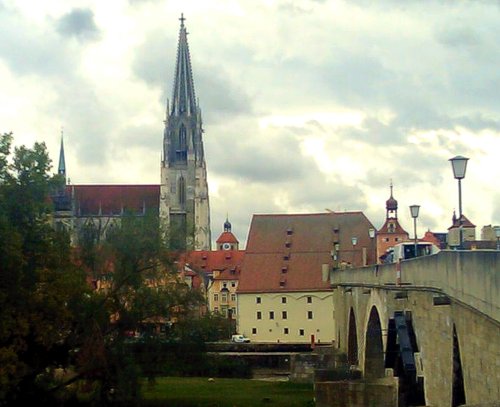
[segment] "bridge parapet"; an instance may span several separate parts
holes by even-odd
[[[404,261],[400,265],[394,264],[372,266],[355,269],[335,270],[331,273],[331,286],[383,286],[389,289],[391,285],[398,289],[419,289],[444,294],[459,302],[484,314],[495,321],[500,323],[500,251],[442,251],[435,255],[421,257]]]

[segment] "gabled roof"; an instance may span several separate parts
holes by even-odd
[[[452,224],[448,229],[448,230],[456,228],[460,228],[460,226],[467,228],[474,228],[476,227],[466,216],[462,214],[460,218],[454,218]]]
[[[130,211],[133,213],[141,213],[150,210],[158,211],[159,207],[160,189],[160,185],[68,185],[67,192],[74,200],[74,208],[76,216],[103,215],[119,215],[126,211]]]
[[[228,231],[222,233],[221,234],[217,240],[216,243],[221,243],[219,244],[226,243],[239,243],[237,239],[232,232]]]
[[[380,235],[381,234],[403,234],[408,235],[408,234],[401,226],[397,218],[387,218],[385,222],[381,228],[376,232]],[[389,231],[389,224],[392,223],[396,226],[395,227],[393,231]]]
[[[362,212],[327,213],[288,215],[254,215],[252,221],[238,289],[239,292],[276,292],[318,290],[325,290],[329,288],[329,281],[323,281],[322,266],[326,263],[330,269],[334,264],[332,250],[338,245],[338,263],[344,262],[359,266],[363,264],[363,248],[366,248],[368,264],[374,264],[376,260],[376,244],[369,236],[369,229],[374,227]],[[358,239],[355,247],[352,242],[353,237]]]
[[[240,250],[218,250],[216,251],[190,251],[184,254],[182,258],[182,261],[189,265],[190,268],[199,271],[210,273],[216,270],[220,271],[229,270],[236,268],[240,268],[246,251]]]

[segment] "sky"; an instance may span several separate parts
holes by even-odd
[[[236,235],[244,246],[253,213],[314,213],[326,211],[363,211],[378,229],[383,224],[391,179],[402,225],[413,236],[409,204],[421,205],[417,226],[419,237],[427,230],[445,233],[458,206],[458,188],[448,160],[458,154],[470,158],[462,185],[463,212],[477,227],[477,239],[483,225],[500,225],[500,6],[498,1],[418,0],[181,0],[46,0],[42,2],[0,0],[0,132],[13,132],[15,145],[45,141],[56,170],[61,132],[63,128],[68,178],[75,184],[159,184],[161,147],[167,98],[171,98],[180,14],[185,15],[196,94],[202,111],[209,188],[213,240],[221,233],[227,215]]]

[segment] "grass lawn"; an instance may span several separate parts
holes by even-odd
[[[209,382],[207,378],[195,378],[163,377],[157,379],[155,385],[144,384],[144,399],[141,405],[148,406],[197,407],[254,407],[258,406],[281,407],[314,407],[313,396],[313,384],[298,384],[286,382],[273,382],[242,379],[227,379],[215,378],[213,382]]]

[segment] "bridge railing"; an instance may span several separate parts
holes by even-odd
[[[332,285],[362,285],[383,286],[396,285],[400,284],[402,288],[410,289],[414,288],[434,290],[442,293],[466,305],[475,309],[500,323],[500,251],[442,251],[435,255],[420,257],[404,261],[399,264],[374,265],[356,269],[337,270],[331,271],[330,280]]]

